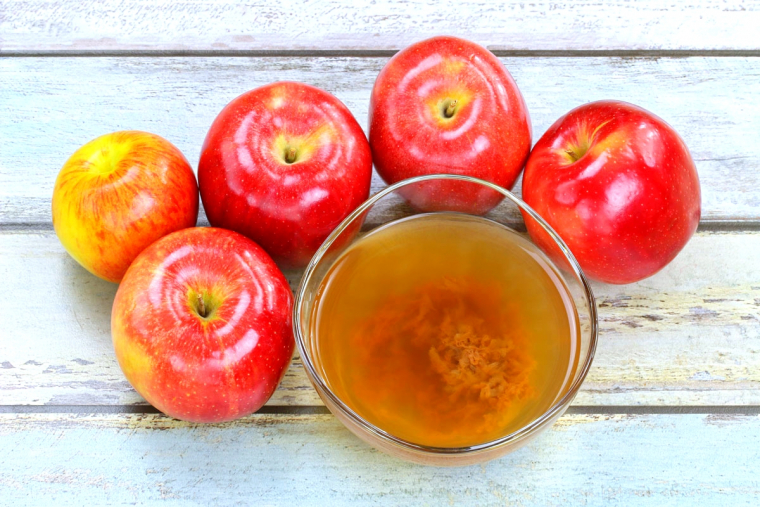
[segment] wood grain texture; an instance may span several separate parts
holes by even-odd
[[[760,233],[704,234],[696,235],[677,259],[660,273],[647,280],[629,286],[594,285],[600,315],[600,340],[594,365],[575,402],[582,405],[760,405]],[[13,295],[0,306],[0,405],[117,405],[145,403],[123,377],[113,354],[110,335],[110,311],[116,286],[88,274],[67,255],[53,233],[7,232],[0,235],[0,278],[5,281],[5,294]],[[272,405],[322,405],[296,357],[284,381],[268,404]],[[297,270],[285,273],[294,289],[301,274]]]
[[[324,88],[345,102],[365,128],[371,87],[386,58],[8,58],[0,59],[0,136],[5,141],[0,152],[0,224],[50,223],[50,200],[55,177],[66,159],[86,141],[110,131],[130,128],[158,133],[177,145],[196,168],[200,149],[209,125],[226,103],[244,91],[276,80],[298,80]],[[635,103],[658,114],[676,128],[688,144],[699,170],[703,193],[703,220],[754,220],[760,218],[760,158],[754,155],[760,132],[760,115],[748,113],[760,109],[760,58],[502,58],[525,96],[533,121],[534,141],[567,110],[589,101],[613,97]],[[375,175],[372,192],[384,185]]]
[[[0,3],[0,56],[27,54],[25,58],[0,58],[0,271],[5,296],[0,304],[0,409],[73,410],[81,413],[0,414],[0,503],[18,505],[146,504],[257,505],[642,505],[756,505],[760,487],[756,471],[760,453],[760,416],[729,414],[648,415],[634,412],[618,415],[567,415],[527,448],[496,462],[465,469],[431,469],[401,463],[370,449],[328,415],[255,415],[234,423],[211,426],[192,425],[154,414],[87,414],[144,402],[127,384],[114,358],[110,338],[110,310],[116,286],[92,277],[68,257],[50,230],[50,199],[54,178],[66,158],[85,141],[112,130],[136,128],[156,132],[178,145],[195,166],[206,129],[224,104],[245,90],[276,80],[302,80],[333,92],[348,105],[365,128],[370,87],[389,53],[430,35],[449,33],[470,38],[504,55],[553,55],[558,57],[502,58],[524,93],[532,115],[535,141],[557,117],[581,103],[603,98],[625,99],[654,111],[678,129],[691,149],[702,177],[704,222],[735,221],[750,230],[760,222],[760,159],[754,155],[760,132],[760,75],[760,3],[752,0],[608,0],[466,1],[380,0],[357,7],[347,0],[250,2],[195,0],[5,0]],[[593,285],[599,303],[601,335],[596,361],[575,403],[590,411],[628,405],[711,407],[714,412],[727,405],[760,405],[760,232],[700,233],[668,269],[648,280],[625,287]],[[321,404],[296,358],[269,406],[309,407]],[[36,58],[27,56],[102,53],[158,55],[162,58]],[[622,57],[589,57],[591,51],[606,51]],[[504,211],[497,216],[514,224],[518,215]],[[301,273],[285,273],[294,287]],[[213,54],[267,56],[225,58]],[[372,192],[384,186],[375,175]],[[715,59],[711,55],[755,55]],[[664,58],[686,53],[700,57]]]
[[[0,388],[0,404],[85,404],[128,404],[145,402],[133,390],[122,374],[114,355],[110,330],[110,316],[117,285],[94,277],[82,268],[66,254],[54,234],[6,234],[0,234],[0,278],[6,282],[6,290],[20,291],[27,304],[14,297],[15,302],[8,306],[0,305]],[[270,401],[271,405],[308,405],[318,403],[318,397],[311,387],[296,356],[280,387]],[[291,286],[297,284],[299,273],[288,273]]]
[[[185,50],[217,51],[236,50],[394,50],[420,39],[440,34],[451,34],[467,37],[495,49],[539,50],[658,49],[760,49],[760,5],[752,0],[672,0],[665,3],[658,0],[627,1],[551,0],[522,1],[382,0],[358,4],[348,0],[327,0],[316,2],[250,0],[243,2],[232,1],[167,0],[127,2],[119,0],[5,0],[0,6],[0,51]]]
[[[186,424],[157,415],[4,415],[0,415],[0,496],[10,505],[37,505],[54,501],[56,505],[149,504],[184,505],[242,505],[255,500],[256,505],[310,506],[399,505],[559,506],[570,505],[601,506],[755,506],[760,489],[755,467],[760,457],[760,420],[759,416],[667,415],[564,416],[551,429],[523,449],[491,463],[463,468],[439,469],[408,464],[380,454],[353,436],[331,416],[253,416],[235,423],[210,426]]]

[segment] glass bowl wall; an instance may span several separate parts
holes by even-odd
[[[351,431],[363,440],[378,449],[394,456],[417,463],[440,466],[462,466],[490,460],[518,449],[546,429],[563,414],[574,398],[591,365],[597,341],[597,319],[595,301],[588,283],[573,255],[561,239],[541,217],[511,192],[483,180],[458,175],[432,175],[408,179],[388,187],[370,198],[350,215],[334,230],[314,256],[305,271],[296,294],[293,315],[294,334],[304,367],[311,382],[328,409]],[[474,446],[453,448],[434,448],[416,444],[400,439],[367,421],[354,411],[331,390],[319,366],[315,361],[316,337],[311,334],[311,320],[317,293],[332,265],[348,247],[374,228],[395,220],[421,213],[406,204],[420,195],[436,196],[438,211],[468,211],[446,207],[446,194],[466,192],[479,196],[480,202],[500,203],[484,216],[513,230],[524,230],[523,219],[535,221],[542,231],[540,240],[546,248],[547,241],[552,242],[550,255],[562,276],[573,300],[579,320],[580,334],[580,359],[569,387],[543,414],[518,430],[499,439]]]

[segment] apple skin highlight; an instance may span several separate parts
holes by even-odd
[[[485,180],[507,189],[513,186],[525,163],[531,147],[531,124],[526,104],[515,82],[503,64],[488,50],[472,42],[454,37],[441,36],[425,40],[409,46],[392,57],[377,77],[372,92],[369,111],[370,143],[375,168],[386,183],[391,184],[415,176],[446,173],[472,176]],[[423,211],[458,211],[483,214],[498,204],[504,196],[487,188],[449,181],[423,184],[406,191],[405,196],[412,206]]]
[[[157,135],[138,131],[120,131],[101,136],[81,147],[65,163],[56,180],[52,201],[52,215],[54,228],[59,239],[69,254],[87,270],[103,279],[118,283],[135,257],[145,248],[156,240],[174,231],[196,225],[199,204],[198,187],[191,167],[180,151],[168,141]]]
[[[652,276],[674,259],[697,229],[701,211],[701,195],[698,174],[686,144],[673,128],[657,116],[637,106],[619,101],[598,101],[575,108],[555,122],[535,145],[525,168],[522,185],[523,199],[550,224],[566,243],[587,275],[597,280],[614,284],[627,284]],[[533,240],[557,261],[561,258],[554,244],[533,220],[525,216],[527,228]]]
[[[143,251],[128,270],[118,290],[113,304],[111,324],[113,344],[120,367],[132,386],[152,405],[171,417],[196,422],[224,422],[248,415],[262,407],[274,392],[289,366],[294,347],[291,323],[292,294],[285,278],[265,251],[252,241],[235,232],[214,228],[189,228],[166,236]]]
[[[198,173],[201,197],[211,225],[236,231],[256,241],[282,267],[304,267],[331,231],[369,196],[372,168],[371,152],[365,134],[347,107],[332,95],[316,87],[294,82],[278,82],[249,91],[231,101],[215,119],[206,137],[201,151]]]

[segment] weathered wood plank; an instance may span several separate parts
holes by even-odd
[[[228,101],[248,89],[277,80],[300,80],[329,90],[346,103],[362,124],[366,125],[369,96],[375,77],[387,59],[380,58],[0,58],[0,138],[5,139],[0,155],[0,223],[50,223],[50,202],[55,176],[66,159],[83,143],[106,132],[123,129],[142,129],[160,134],[179,146],[195,168],[205,133],[216,115]],[[533,121],[535,140],[560,116],[575,106],[597,99],[615,98],[636,103],[660,115],[681,133],[693,153],[703,186],[703,220],[752,220],[760,218],[760,158],[753,155],[760,132],[760,115],[749,113],[760,109],[760,58],[502,58],[524,93]],[[384,185],[376,176],[373,182],[373,192]]]
[[[179,1],[124,2],[116,0],[5,0],[0,8],[0,53],[12,51],[101,50],[313,50],[394,50],[425,37],[449,33],[471,38],[492,48],[525,50],[674,49],[760,49],[760,6],[751,0],[676,0],[664,4],[657,0],[636,1],[538,0],[532,2],[473,0],[466,1],[384,0],[358,5],[348,0],[331,0],[304,3],[293,0],[270,2],[261,0]]]
[[[706,234],[697,234],[673,263],[653,278],[628,286],[594,285],[600,313],[600,341],[594,366],[575,403],[583,405],[760,405],[760,233]],[[114,358],[110,336],[110,311],[116,285],[94,278],[69,258],[52,233],[0,233],[0,277],[4,282],[4,301],[0,309],[0,405],[112,405],[144,403],[124,379]],[[321,405],[296,357],[285,380],[270,401],[270,405]],[[294,288],[300,272],[286,273]]]
[[[123,376],[115,359],[110,334],[110,312],[117,285],[98,279],[85,271],[63,251],[54,234],[0,234],[0,278],[5,282],[5,290],[19,293],[12,304],[0,309],[0,404],[119,404],[144,403]],[[271,405],[308,405],[318,403],[319,398],[308,383],[297,356],[271,401]],[[289,273],[292,286],[297,283],[298,274]]]
[[[721,415],[568,415],[527,447],[505,457],[479,466],[443,469],[408,464],[378,453],[355,437],[330,415],[305,416],[257,415],[232,424],[204,426],[186,424],[156,415],[71,415],[58,414],[4,415],[0,415],[0,495],[8,505],[38,505],[55,500],[55,505],[148,504],[240,505],[255,497],[257,505],[420,505],[517,505],[524,506],[573,505],[599,506],[756,505],[760,484],[756,475],[760,449],[760,419],[756,416]]]

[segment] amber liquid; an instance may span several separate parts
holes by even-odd
[[[315,346],[314,362],[332,390],[356,413],[390,434],[416,444],[437,447],[462,447],[485,443],[505,436],[541,416],[569,388],[579,361],[579,331],[577,313],[561,276],[531,242],[491,220],[453,213],[434,213],[398,220],[370,232],[350,246],[333,265],[323,281],[315,301],[310,330]]]

